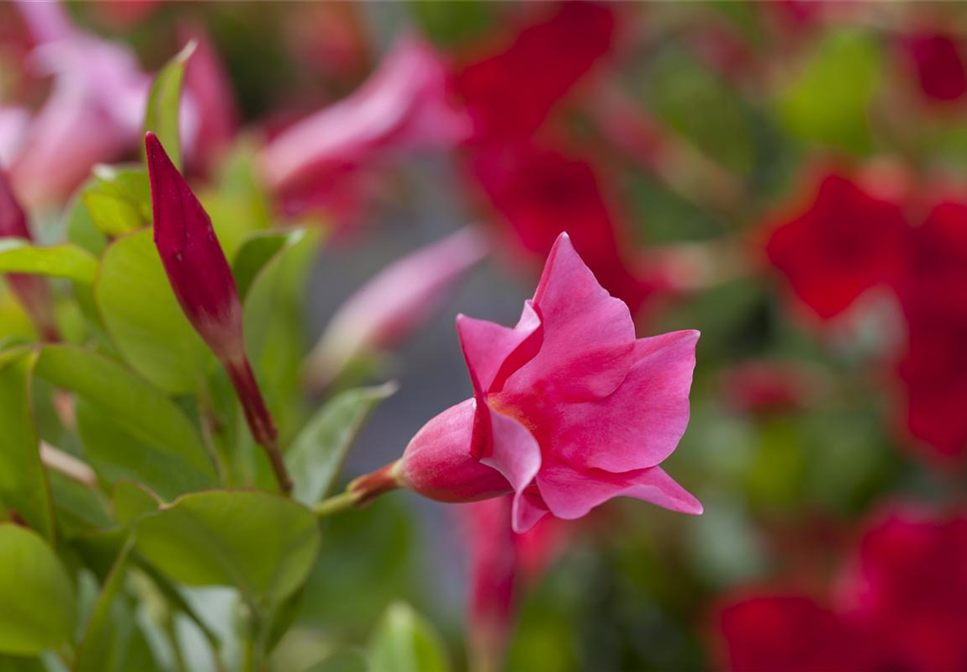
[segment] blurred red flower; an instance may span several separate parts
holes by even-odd
[[[842,571],[828,607],[812,597],[799,594],[778,595],[752,591],[732,598],[717,614],[718,635],[723,643],[724,666],[737,672],[828,672],[835,670],[858,672],[889,670],[931,671],[964,669],[967,658],[967,515],[961,511],[949,516],[932,515],[910,508],[898,507],[877,518],[862,535],[858,547]]]
[[[906,224],[902,207],[897,203],[867,192],[861,185],[849,178],[836,173],[829,173],[822,177],[813,197],[804,210],[778,220],[766,244],[766,252],[772,264],[785,275],[792,290],[804,304],[822,319],[830,319],[845,311],[862,293],[876,285],[890,281],[899,273],[903,260],[903,240]]]
[[[938,101],[948,102],[958,100],[967,92],[967,72],[957,44],[953,38],[948,35],[938,32],[913,34],[901,40],[903,50],[913,64],[921,91],[928,98]]]

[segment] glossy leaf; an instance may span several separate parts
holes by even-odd
[[[80,197],[95,228],[103,235],[115,237],[151,225],[151,210],[150,189],[147,172],[143,166],[118,166],[98,165],[93,168],[94,176],[84,187]],[[78,231],[84,235],[84,239],[94,242],[89,231],[82,228]],[[83,220],[75,221],[75,227],[85,227]]]
[[[69,642],[74,632],[76,606],[73,586],[69,577],[52,548],[36,532],[8,523],[0,524],[0,594],[3,600],[3,607],[0,611],[0,653],[31,655]]]
[[[343,464],[368,415],[383,400],[395,392],[397,388],[396,383],[388,383],[381,386],[348,390],[340,393],[323,405],[309,421],[290,446],[286,454],[286,462],[294,482],[293,497],[309,505],[315,504],[330,493],[336,482]]]
[[[165,147],[174,164],[180,168],[182,164],[179,117],[183,81],[186,63],[196,49],[196,43],[192,40],[159,71],[152,85],[148,98],[144,128],[145,131],[152,131],[159,139]]]
[[[226,585],[236,587],[255,605],[277,604],[295,591],[305,580],[316,558],[320,542],[318,524],[312,513],[300,504],[269,493],[257,491],[228,491],[220,490],[187,495],[160,510],[141,519],[137,527],[137,549],[160,570],[174,580],[190,585]]]
[[[210,353],[183,313],[169,284],[149,230],[143,230],[114,241],[103,255],[100,272],[94,286],[94,294],[106,329],[124,358],[134,369],[163,390],[175,394],[197,390],[212,360]]]
[[[44,247],[32,245],[20,239],[9,238],[0,240],[0,273],[23,273],[65,278],[82,283],[92,283],[97,272],[98,263],[96,258],[84,249],[71,244],[63,244]]]
[[[118,363],[94,352],[73,346],[44,346],[37,361],[36,373],[53,384],[76,393],[78,397],[78,423],[85,445],[85,454],[92,466],[111,482],[125,476],[141,481],[165,498],[213,486],[215,482],[215,472],[198,431],[181,409],[159,390]]]
[[[441,638],[430,624],[405,603],[393,603],[386,611],[370,643],[369,650],[371,672],[446,672],[449,668],[447,657]]]
[[[306,230],[296,230],[284,233],[272,232],[261,232],[251,235],[245,240],[236,253],[232,263],[232,269],[241,299],[244,301],[252,284],[256,277],[276,255],[298,243],[306,236]]]
[[[36,354],[32,351],[12,350],[0,355],[0,498],[6,506],[14,509],[33,528],[52,541],[55,533],[52,498],[48,481],[39,454],[39,442],[31,403],[30,380]]]

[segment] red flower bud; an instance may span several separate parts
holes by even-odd
[[[43,278],[27,274],[9,274],[6,278],[11,288],[32,320],[42,339],[46,341],[57,341],[59,338],[53,315],[52,299],[49,286]],[[32,241],[25,214],[17,201],[4,171],[0,168],[0,238],[19,238],[28,241]]]
[[[256,442],[266,449],[281,488],[286,492],[292,487],[278,445],[278,433],[245,354],[242,321],[242,307],[233,275],[211,224],[211,220],[153,133],[148,132],[145,138],[153,207],[154,240],[173,291],[187,318],[225,367],[242,404],[247,423]]]
[[[211,224],[211,220],[153,133],[148,132],[145,138],[151,187],[154,223],[154,241],[175,295],[189,321],[222,362],[240,362],[245,357],[242,327],[242,308],[233,275]]]

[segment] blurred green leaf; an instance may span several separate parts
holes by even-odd
[[[78,422],[84,442],[86,455],[93,467],[111,482],[125,475],[141,481],[166,498],[215,485],[215,473],[199,432],[182,411],[159,390],[118,363],[94,352],[73,346],[53,345],[42,348],[36,366],[36,374],[54,384],[78,395]],[[82,403],[87,403],[91,412],[82,418]],[[138,442],[133,446],[128,437]]]
[[[847,150],[856,153],[866,153],[873,147],[870,132],[869,104],[880,83],[882,65],[876,37],[868,32],[842,29],[824,35],[798,75],[790,80],[779,93],[778,106],[781,118],[789,132],[805,141]]]
[[[292,231],[284,232],[258,232],[248,237],[237,251],[232,263],[232,269],[241,300],[244,302],[254,281],[259,274],[277,255],[302,241],[307,234],[306,230],[297,229]]]
[[[371,672],[446,672],[449,668],[446,651],[442,640],[433,627],[407,604],[398,602],[389,606],[371,639],[369,646],[370,668]]]
[[[78,647],[74,668],[76,672],[121,672],[129,632],[135,625],[134,620],[115,610],[115,603],[119,598],[123,588],[130,555],[133,544],[130,540],[121,551],[104,584],[87,623],[84,634]]]
[[[82,248],[69,244],[63,244],[45,247],[35,246],[20,239],[8,238],[0,240],[0,273],[23,273],[66,278],[83,283],[92,283],[97,272],[97,259]]]
[[[349,390],[342,392],[330,400],[315,413],[290,446],[286,454],[286,463],[294,482],[293,497],[311,507],[332,491],[347,456],[367,417],[378,404],[396,391],[396,383],[388,383],[381,386]]]
[[[257,173],[257,151],[246,142],[239,142],[222,165],[215,188],[200,192],[199,199],[210,216],[219,241],[228,259],[235,259],[238,250],[244,241],[255,232],[267,230],[273,227],[272,213],[274,209]]]
[[[104,236],[115,237],[151,225],[152,217],[149,178],[144,166],[112,166],[100,164],[94,167],[92,179],[82,188],[80,198],[94,227]],[[77,206],[71,220],[75,228],[75,234],[90,245],[95,245],[97,241],[87,227],[82,214],[76,212]]]
[[[52,492],[58,526],[62,535],[68,538],[94,530],[106,530],[114,526],[115,522],[100,491],[86,484],[82,483],[56,471],[50,469],[48,476]]]
[[[35,351],[12,350],[0,355],[0,497],[6,506],[14,508],[26,522],[48,539],[53,540],[55,535],[55,524],[50,488],[39,454],[39,438],[37,434],[31,402],[30,381],[36,356]]]
[[[70,578],[52,548],[35,532],[10,523],[2,523],[0,527],[0,594],[3,600],[3,607],[0,611],[0,652],[21,655],[34,655],[46,649],[69,643],[73,634],[76,615],[74,590]]]
[[[0,654],[0,672],[50,672],[41,658],[36,656],[29,657]]]
[[[214,359],[203,341],[185,317],[170,286],[159,256],[153,243],[151,230],[142,230],[119,239],[109,246],[102,258],[101,269],[94,287],[94,294],[106,329],[125,360],[139,373],[165,391],[176,394],[196,391],[203,382],[205,374]]]
[[[114,509],[119,523],[125,525],[136,520],[149,513],[155,512],[162,503],[158,498],[141,484],[128,480],[119,480],[115,486],[113,497]]]
[[[176,167],[182,168],[180,128],[179,120],[183,78],[187,61],[195,51],[196,43],[191,41],[163,67],[156,76],[149,93],[144,126],[144,130],[153,132],[158,138]]]
[[[361,650],[353,649],[348,649],[331,655],[309,668],[306,672],[369,672],[370,668],[368,661],[365,655]]]
[[[303,584],[315,560],[320,544],[318,524],[312,513],[302,505],[272,494],[258,491],[210,491],[185,496],[154,514],[149,514],[140,520],[137,527],[137,548],[160,570],[174,580],[190,585],[235,585],[256,607],[278,604]]]
[[[100,256],[107,244],[107,238],[99,229],[95,223],[86,203],[83,201],[83,189],[72,200],[67,207],[65,229],[67,240],[71,243],[86,250],[96,256]]]

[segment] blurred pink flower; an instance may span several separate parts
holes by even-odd
[[[8,165],[18,153],[30,121],[30,113],[26,108],[11,106],[0,106],[0,165]]]
[[[450,147],[464,139],[469,131],[468,121],[461,111],[450,102],[448,70],[428,44],[413,36],[402,38],[384,59],[379,68],[359,90],[347,98],[293,125],[278,135],[264,148],[261,159],[262,170],[268,185],[274,190],[283,193],[315,188],[346,167],[367,164],[396,152]]]
[[[628,307],[601,288],[564,233],[552,249],[533,300],[526,302],[521,320],[514,329],[461,316],[456,324],[474,388],[474,398],[452,407],[427,423],[412,439],[400,461],[383,474],[428,497],[444,501],[474,501],[513,492],[513,528],[525,532],[547,513],[566,519],[579,518],[610,498],[629,495],[673,510],[698,514],[702,506],[658,466],[676,447],[688,423],[688,402],[698,331],[683,331],[637,340]],[[362,477],[354,487],[362,490],[377,484]]]
[[[828,672],[832,670],[867,672],[889,669],[924,671],[961,669],[967,655],[967,518],[963,511],[947,516],[930,514],[907,507],[896,507],[878,518],[862,535],[859,546],[841,573],[837,588],[827,601],[803,594],[748,590],[727,599],[717,618],[726,667],[737,672]]]
[[[483,259],[489,248],[481,233],[475,228],[468,227],[406,256],[388,266],[357,290],[334,314],[307,362],[307,383],[314,389],[320,389],[330,382],[351,360],[361,354],[386,348],[404,338],[426,320],[448,296],[461,276]]]
[[[545,519],[521,535],[511,529],[512,495],[472,503],[459,507],[470,555],[467,636],[472,669],[499,670],[512,632],[524,583],[533,583],[563,550],[572,528],[562,521]]]
[[[58,341],[59,336],[54,317],[52,296],[47,281],[40,276],[25,274],[8,274],[6,279],[10,287],[33,322],[41,338],[46,341]],[[0,245],[4,239],[18,239],[32,241],[25,214],[14,194],[5,172],[0,167]]]
[[[786,361],[752,360],[737,364],[724,371],[720,378],[721,399],[729,408],[746,413],[770,413],[801,410],[821,397],[826,382],[819,370],[800,362]]]

